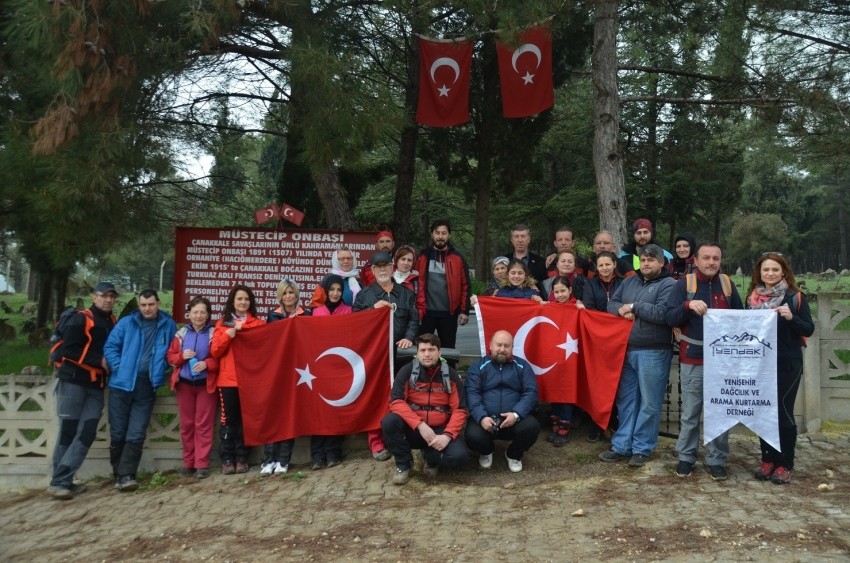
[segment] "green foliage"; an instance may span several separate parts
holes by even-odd
[[[723,260],[728,264],[751,264],[764,252],[775,252],[786,253],[790,244],[787,227],[779,216],[775,214],[753,213],[737,217],[730,233],[726,251],[728,258]]]

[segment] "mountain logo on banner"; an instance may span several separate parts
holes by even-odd
[[[338,399],[332,400],[327,398],[320,394],[319,395],[324,402],[331,406],[338,407],[350,405],[358,399],[364,389],[366,380],[366,373],[365,364],[361,356],[349,348],[341,347],[335,347],[325,351],[315,359],[316,363],[325,356],[334,355],[344,359],[351,367],[353,371],[353,377],[351,386],[344,396]],[[295,369],[299,376],[296,386],[305,384],[313,391],[313,380],[317,379],[317,376],[311,373],[309,363],[304,369]]]
[[[726,355],[739,356],[744,358],[749,357],[762,357],[766,350],[772,350],[771,343],[755,335],[745,332],[738,334],[725,334],[716,339],[708,345],[712,352],[712,355]],[[745,344],[750,344],[749,348]]]

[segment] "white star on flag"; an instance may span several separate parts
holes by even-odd
[[[312,391],[312,381],[317,378],[310,373],[309,366],[308,364],[304,369],[296,369],[296,371],[300,376],[299,380],[296,384],[296,387],[304,382]]]
[[[525,76],[522,77],[525,85],[529,84],[533,84],[534,75],[529,72],[527,72]]]
[[[447,97],[450,90],[450,88],[449,88],[444,85],[440,88],[438,88],[440,98],[444,96]]]
[[[573,338],[568,332],[566,341],[562,344],[557,345],[558,348],[565,350],[565,359],[569,359],[572,354],[579,354],[578,345],[579,340]]]

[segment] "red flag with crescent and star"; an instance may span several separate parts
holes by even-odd
[[[537,377],[540,402],[568,403],[577,405],[587,412],[600,427],[607,428],[618,385],[632,323],[622,318],[598,311],[580,310],[571,304],[547,303],[542,304],[531,300],[490,297],[479,297],[476,307],[482,354],[489,353],[489,343],[493,333],[505,329],[514,336],[514,356],[526,360]]]
[[[278,207],[276,203],[272,203],[264,208],[255,211],[255,220],[258,225],[269,221],[273,219],[278,217],[279,213]]]
[[[387,412],[392,380],[390,357],[392,347],[391,308],[378,308],[346,315],[322,317],[298,316],[239,332],[231,344],[236,366],[246,445],[259,445],[307,435],[341,435],[378,429],[382,418]]]
[[[509,45],[503,42],[497,43],[497,51],[503,109],[504,116],[508,118],[519,118],[531,116],[550,108],[554,105],[551,25],[545,24],[525,30],[520,36],[517,45]]]
[[[469,120],[469,97],[470,75],[473,47],[471,41],[438,41],[419,38],[420,65],[420,83],[416,118],[418,123],[436,127],[448,127],[465,123]]]
[[[305,217],[305,213],[284,202],[282,202],[279,214],[280,217],[300,227]]]

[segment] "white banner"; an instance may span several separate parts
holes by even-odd
[[[776,350],[777,328],[777,313],[773,310],[726,310],[710,309],[703,319],[704,327],[704,370],[703,387],[704,409],[704,439],[707,443],[739,422],[743,424],[779,451]]]

